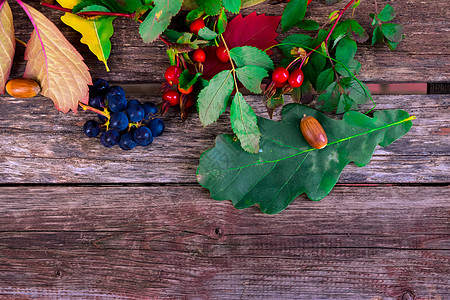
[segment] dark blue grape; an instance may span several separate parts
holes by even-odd
[[[90,120],[86,122],[83,127],[83,131],[87,137],[97,137],[100,132],[100,126],[98,122],[94,120]]]
[[[89,86],[89,91],[91,95],[98,95],[105,96],[106,93],[109,88],[109,84],[106,80],[102,79],[96,79],[95,81],[94,79],[93,85]]]
[[[132,106],[137,106],[141,105],[140,101],[135,99],[131,99],[133,100],[129,100],[127,104],[127,108],[131,107]]]
[[[130,122],[139,122],[143,119],[144,115],[144,109],[141,104],[136,104],[138,105],[134,105],[128,106],[128,107],[126,111],[128,118]]]
[[[151,117],[156,115],[158,111],[158,108],[154,103],[148,102],[144,103],[143,104],[145,114],[144,117],[145,120],[149,120],[150,118]]]
[[[91,95],[90,93],[89,99],[89,103],[88,101],[89,106],[99,109],[103,108],[105,105],[103,98],[101,95],[95,95],[97,94]]]
[[[137,146],[137,142],[134,140],[133,135],[129,132],[125,133],[120,137],[119,143],[119,147],[124,150],[130,150]]]
[[[149,121],[147,125],[150,129],[154,137],[157,137],[161,135],[164,131],[165,127],[164,123],[161,119],[157,118],[154,119]]]
[[[111,113],[110,122],[110,128],[114,130],[121,131],[127,128],[128,126],[129,121],[125,113],[121,112],[117,112],[112,114]]]
[[[125,93],[123,89],[119,86],[112,86],[108,91],[106,94],[106,97],[108,101],[109,109],[113,112],[117,112],[125,110],[127,106],[127,101],[125,97]]]
[[[107,131],[102,133],[100,140],[101,144],[106,147],[111,147],[118,144],[120,139],[120,133],[114,130],[109,130]]]
[[[144,126],[137,128],[134,133],[134,139],[139,145],[143,146],[147,146],[152,143],[154,138],[153,138],[151,130],[147,127]]]

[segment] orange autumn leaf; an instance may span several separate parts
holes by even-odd
[[[5,91],[5,84],[8,79],[11,68],[15,50],[15,39],[13,23],[13,17],[9,6],[6,0],[0,7],[0,94],[3,94]]]
[[[27,46],[25,53],[25,58],[28,62],[25,70],[24,77],[37,80],[40,84],[42,89],[41,94],[52,99],[57,109],[65,113],[71,110],[77,112],[78,102],[88,103],[89,92],[88,85],[92,84],[92,80],[88,68],[83,61],[82,57],[78,52],[67,40],[55,25],[42,14],[30,6],[20,1],[18,1],[29,17],[32,22],[35,29],[32,34]]]

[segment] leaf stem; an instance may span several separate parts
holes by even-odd
[[[86,12],[80,12],[75,15],[82,16],[115,16],[120,17],[135,18],[135,14],[130,14],[113,12],[93,11],[90,11]],[[66,12],[73,13],[73,10],[61,7],[61,6],[54,5],[43,2],[39,3],[43,6],[62,11]]]
[[[222,34],[220,36],[223,42],[228,54],[230,63],[231,63],[232,70],[234,81],[236,92],[239,92],[237,83],[236,74],[236,70],[233,62],[231,57],[229,49],[226,43]]]

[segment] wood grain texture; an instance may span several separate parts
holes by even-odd
[[[408,292],[420,299],[446,299],[450,297],[448,271],[450,264],[450,251],[448,187],[336,187],[329,196],[319,202],[308,201],[302,195],[279,215],[264,215],[255,207],[243,210],[235,210],[228,201],[219,202],[210,199],[207,191],[197,186],[141,186],[121,187],[3,187],[0,197],[0,293],[3,297],[22,296],[33,298],[63,298],[178,299],[394,299]]]
[[[94,113],[81,111],[78,115],[58,113],[48,99],[36,97],[31,100],[23,100],[0,96],[0,106],[4,110],[0,124],[0,182],[5,183],[191,183],[196,183],[195,173],[201,153],[214,145],[215,136],[222,133],[231,133],[228,113],[221,117],[220,121],[209,127],[203,128],[198,119],[197,114],[193,113],[186,123],[182,124],[174,108],[166,118],[167,130],[162,136],[156,139],[151,147],[144,148],[139,147],[129,151],[123,151],[116,147],[109,149],[102,146],[98,139],[85,138],[81,127],[85,121],[95,117]],[[404,182],[419,183],[437,183],[450,182],[448,160],[450,149],[450,137],[447,129],[450,122],[448,95],[417,95],[415,96],[374,96],[378,109],[404,109],[417,117],[411,130],[406,136],[386,148],[377,148],[370,164],[362,169],[350,164],[344,171],[340,182],[400,183]],[[247,100],[255,107],[257,113],[267,117],[259,96],[246,96]],[[137,98],[143,101],[160,101],[156,98]]]
[[[448,2],[444,0],[428,1],[411,0],[409,1],[397,1],[393,4],[398,12],[398,17],[393,22],[405,25],[405,30],[407,37],[400,45],[396,51],[391,51],[385,46],[380,45],[373,47],[367,42],[359,47],[357,58],[362,64],[362,70],[359,78],[364,81],[381,82],[445,82],[450,80],[450,42],[447,36],[447,30],[450,26],[450,11],[443,8],[448,6]],[[103,65],[89,50],[87,46],[79,42],[81,35],[60,21],[61,12],[39,6],[39,1],[30,2],[57,25],[73,45],[78,49],[85,59],[87,64],[95,76],[105,78],[112,82],[123,83],[150,83],[162,82],[164,71],[169,64],[165,51],[165,45],[161,42],[156,42],[152,44],[144,44],[138,33],[138,25],[129,19],[119,18],[114,21],[115,32],[112,38],[112,49],[111,56],[108,62],[111,72],[107,73]],[[31,23],[25,21],[26,17],[14,1],[11,5],[15,15],[16,23],[16,34],[18,38],[27,41],[32,30]],[[328,7],[321,1],[312,1],[307,17],[324,23],[330,12],[346,4],[343,2],[334,7]],[[362,1],[356,13],[356,18],[371,35],[372,29],[368,14],[374,11],[374,1]],[[267,2],[242,11],[245,16],[253,11],[270,15],[280,15],[285,4],[272,5]],[[14,65],[11,76],[16,77],[21,76],[25,67],[23,59],[23,47],[18,46]],[[383,0],[378,2],[379,10],[391,1]],[[282,34],[277,40],[281,41],[288,34]],[[345,17],[349,18],[349,12]],[[288,33],[297,32],[293,30]]]

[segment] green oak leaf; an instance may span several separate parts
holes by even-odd
[[[346,112],[341,120],[334,120],[311,108],[297,104],[289,104],[284,107],[282,112],[283,120],[278,122],[258,117],[258,123],[261,134],[259,152],[255,154],[242,150],[239,143],[228,135],[221,135],[216,138],[215,146],[202,154],[197,172],[197,180],[204,187],[210,190],[211,197],[216,200],[231,200],[235,208],[242,209],[257,204],[262,212],[269,214],[279,213],[289,205],[300,194],[305,193],[312,200],[320,200],[327,196],[337,182],[343,169],[352,161],[360,168],[368,164],[377,145],[385,147],[406,134],[413,124],[407,112],[400,110],[381,111],[375,112],[372,118],[357,112]],[[315,117],[322,125],[328,137],[328,146],[319,150],[312,148],[301,135],[299,124],[304,115]]]
[[[268,71],[260,66],[249,65],[236,69],[236,73],[237,77],[242,84],[252,93],[258,94],[262,92],[261,87],[261,83],[262,79],[268,76]]]
[[[205,26],[198,31],[198,35],[202,38],[206,40],[211,40],[215,39],[218,35],[215,31],[213,31],[207,27]]]
[[[252,108],[245,100],[243,96],[240,92],[237,92],[234,97],[231,106],[230,116],[231,126],[234,132],[238,138],[241,144],[242,149],[248,152],[253,153],[258,153],[259,149],[259,145],[260,133],[257,122],[257,117]]]
[[[302,21],[306,13],[307,4],[307,0],[290,0],[292,1],[288,2],[283,12],[281,20],[282,31],[283,33],[287,31],[291,28],[295,26],[297,22]]]
[[[225,9],[230,12],[235,14],[239,13],[239,12],[241,5],[241,0],[222,0],[222,4]]]
[[[139,32],[144,42],[148,43],[152,42],[158,38],[161,33],[165,31],[169,24],[173,16],[174,16],[180,11],[182,2],[181,0],[154,0],[155,6],[147,16],[139,28]]]
[[[215,122],[219,117],[225,110],[227,106],[229,98],[233,90],[234,84],[232,72],[231,70],[226,70],[221,72],[216,75],[210,80],[209,85],[201,90],[198,97],[197,101],[199,116],[201,122],[205,127]]]
[[[379,20],[380,20],[383,22],[387,22],[393,20],[396,16],[396,14],[393,7],[391,5],[387,4],[383,9],[377,16]]]

